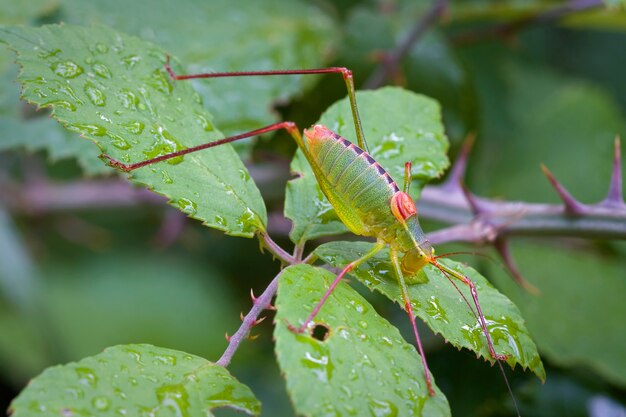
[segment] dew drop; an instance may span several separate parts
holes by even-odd
[[[250,180],[250,176],[247,170],[248,169],[239,169],[238,171],[241,179],[246,182],[247,182]]]
[[[384,400],[370,399],[369,402],[369,407],[374,417],[396,417],[398,414],[398,410],[396,406],[392,403]]]
[[[389,346],[393,346],[393,341],[389,338],[385,336],[384,336],[381,338],[382,344]]]
[[[76,106],[72,103],[66,100],[52,100],[41,104],[41,107],[52,106],[62,108],[71,111],[76,111]]]
[[[46,98],[48,94],[39,88],[35,88],[34,90],[33,88],[33,93],[36,95],[40,98]]]
[[[156,392],[158,400],[162,406],[173,411],[175,416],[188,416],[188,411],[189,405],[188,398],[188,394],[183,385],[179,384],[175,385],[169,385],[160,387]]]
[[[141,122],[139,121],[133,121],[120,125],[128,132],[134,134],[141,134],[146,126]]]
[[[171,355],[156,355],[155,354],[153,363],[156,365],[165,364],[165,365],[169,365],[171,366],[176,365],[176,357]]]
[[[100,54],[106,54],[109,50],[108,46],[106,44],[99,42],[97,42],[93,48],[89,48],[94,52],[96,52]]]
[[[134,359],[137,364],[142,365],[144,364],[142,360],[142,356],[140,352],[136,350],[132,349],[125,349],[126,352]]]
[[[140,101],[137,95],[131,91],[127,89],[123,89],[118,93],[116,95],[123,107],[130,110],[136,110],[140,103]]]
[[[57,48],[58,49],[48,50],[41,50],[38,54],[39,57],[43,59],[49,58],[58,55],[61,51],[61,50]]]
[[[173,89],[172,85],[164,72],[159,69],[154,71],[153,71],[150,77],[146,79],[146,84],[154,89],[163,93],[171,94]]]
[[[65,78],[71,79],[76,77],[84,72],[83,68],[74,62],[70,60],[61,61],[52,63],[50,67],[54,73]]]
[[[363,314],[367,312],[368,310],[368,308],[361,302],[357,300],[351,300],[350,303],[350,305],[354,308],[357,313]]]
[[[251,233],[255,231],[260,228],[263,228],[262,224],[256,213],[249,208],[247,208],[244,212],[237,220],[237,225],[243,233]]]
[[[305,352],[305,356],[300,361],[303,366],[308,369],[311,370],[318,380],[324,383],[328,383],[332,375],[334,368],[331,361],[327,355],[323,355],[317,356],[309,352]]]
[[[117,148],[121,150],[126,150],[130,148],[131,146],[128,141],[123,138],[115,133],[107,132],[107,134],[106,134],[110,139],[110,143]]]
[[[150,131],[155,140],[147,150],[143,151],[148,160],[153,158],[185,149],[185,148],[179,141],[174,138],[172,134],[161,126],[155,126]],[[178,157],[167,160],[167,163],[174,165],[183,162],[183,156]]]
[[[84,367],[77,367],[75,370],[81,384],[90,386],[95,387],[97,383],[97,378],[95,373],[92,369]]]
[[[110,79],[112,75],[108,67],[102,63],[95,63],[92,67],[96,75],[102,78],[106,79]]]
[[[195,119],[197,123],[201,126],[203,130],[208,131],[213,131],[214,127],[210,120],[203,114],[195,112]]]
[[[122,57],[122,62],[126,67],[128,69],[132,69],[137,63],[141,61],[141,57],[136,55],[129,55],[123,58]]]
[[[177,204],[181,210],[185,213],[189,215],[194,215],[197,211],[197,204],[194,202],[188,199],[184,198],[180,198],[177,200]]]
[[[222,216],[221,215],[217,215],[214,217],[214,221],[216,225],[223,227],[227,227],[227,223],[226,219]]]
[[[427,314],[436,320],[442,321],[445,323],[449,323],[449,321],[445,310],[440,304],[439,300],[435,296],[431,296],[429,300],[427,301],[425,310]]]
[[[60,85],[58,89],[59,93],[61,93],[65,94],[75,101],[75,102],[79,104],[83,104],[83,102],[76,94],[72,88],[68,85]]]
[[[92,405],[98,410],[101,411],[105,411],[109,409],[110,405],[110,401],[107,397],[101,396],[97,396],[99,397],[94,397],[92,401]]]
[[[69,130],[75,131],[79,133],[86,134],[92,136],[96,136],[98,137],[103,136],[107,133],[107,129],[104,127],[99,125],[91,124],[74,123],[67,126]]]
[[[165,170],[161,170],[163,184],[172,184],[173,182],[172,178],[169,175]]]
[[[104,93],[99,89],[91,82],[87,81],[84,86],[84,91],[87,96],[94,105],[101,107],[106,104],[106,97]]]

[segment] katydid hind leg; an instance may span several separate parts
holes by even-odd
[[[398,257],[398,253],[394,250],[390,250],[390,258],[397,276],[405,306],[405,309],[409,317],[416,340],[418,350],[424,369],[425,378],[429,394],[429,395],[434,396],[435,392],[432,385],[432,381],[430,371],[428,367],[425,355],[417,327],[414,313],[409,295],[407,286]]]
[[[179,151],[166,154],[150,159],[135,163],[127,164],[113,158],[107,154],[103,154],[102,157],[106,158],[110,166],[121,169],[122,171],[129,172],[142,167],[192,153],[251,137],[278,130],[285,129],[294,139],[300,148],[302,140],[299,130],[295,123],[288,121],[283,122],[275,123],[262,128],[246,132],[240,134],[215,141],[206,143]]]
[[[298,327],[288,324],[289,329],[297,333],[303,333],[314,319],[317,315],[331,294],[346,274],[361,264],[375,255],[382,249],[385,247],[386,243],[383,241],[378,241],[373,248],[361,257],[349,263],[335,278],[322,297],[318,302],[312,311],[302,324],[302,325]]]
[[[307,69],[274,70],[250,71],[216,72],[178,75],[170,66],[170,57],[169,53],[166,57],[165,69],[173,80],[177,81],[194,79],[215,78],[240,77],[257,76],[275,76],[298,75],[327,74],[341,74],[345,82],[358,143],[359,147],[369,153],[368,147],[364,135],[356,99],[356,91],[352,71],[344,67],[334,67]]]

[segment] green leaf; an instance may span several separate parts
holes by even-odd
[[[19,78],[24,87],[23,97],[33,104],[53,107],[53,116],[68,128],[95,142],[103,152],[125,163],[137,162],[202,143],[219,139],[224,136],[212,125],[211,116],[202,108],[201,101],[188,83],[173,83],[164,69],[165,52],[146,42],[103,27],[90,29],[76,26],[46,26],[38,29],[11,27],[0,28],[0,38],[18,53],[18,61],[22,67]],[[230,146],[220,146],[210,150],[189,155],[139,169],[130,174],[130,179],[170,198],[170,203],[192,217],[232,235],[250,237],[266,227],[266,210],[259,192],[237,155]]]
[[[357,93],[357,100],[365,134],[371,155],[379,162],[402,187],[405,161],[413,162],[413,194],[418,193],[426,182],[441,175],[449,163],[446,154],[448,143],[442,124],[439,105],[433,99],[394,87],[388,87],[377,90]],[[301,176],[288,184],[285,206],[285,215],[294,222],[290,237],[292,241],[299,244],[311,239],[326,235],[341,233],[347,231],[346,227],[338,221],[338,217],[320,190],[301,150],[296,153],[290,169]],[[347,98],[332,105],[322,116],[319,122],[352,142],[357,143],[350,107]]]
[[[409,285],[409,294],[415,314],[421,318],[435,333],[439,333],[450,343],[458,348],[467,348],[493,363],[483,331],[475,316],[456,289],[440,271],[431,265],[427,265],[419,273],[418,280],[428,282]],[[512,367],[518,364],[533,371],[541,380],[545,380],[545,372],[541,360],[518,309],[508,298],[499,292],[483,277],[473,269],[460,263],[448,260],[439,261],[460,272],[473,281],[477,289],[481,306],[497,353],[510,355],[506,362]],[[387,251],[382,251],[350,273],[372,290],[377,290],[400,305],[404,305],[397,280]],[[371,248],[372,244],[363,242],[332,242],[320,246],[314,251],[319,257],[334,267],[342,267],[361,256]],[[456,285],[474,309],[472,298],[467,286],[455,280]]]
[[[122,415],[137,416],[147,414],[181,416],[203,415],[212,416],[211,410],[220,407],[231,407],[251,415],[259,415],[260,404],[248,387],[235,380],[226,369],[199,357],[182,352],[148,345],[120,345],[106,349],[103,353],[64,365],[49,368],[30,382],[26,389],[12,402],[10,408],[14,417],[30,416],[34,414],[53,415]]]
[[[298,413],[308,416],[350,415],[365,416],[441,416],[450,415],[448,403],[442,392],[435,386],[436,396],[430,397],[427,390],[421,361],[413,346],[404,341],[397,330],[375,312],[372,306],[345,283],[340,283],[320,311],[314,322],[328,328],[329,332],[325,340],[319,340],[308,334],[298,334],[288,329],[287,323],[297,325],[305,319],[320,299],[334,278],[333,274],[325,270],[307,265],[299,265],[286,268],[280,279],[276,303],[277,309],[275,333],[276,349],[279,364],[287,379],[287,388]]]
[[[265,0],[261,2],[254,0],[180,0],[173,2],[166,0],[103,0],[97,1],[61,0],[63,21],[79,24],[105,24],[161,45],[179,59],[188,73],[303,68],[315,68],[324,66],[332,43],[338,36],[337,25],[317,7],[305,1]],[[205,107],[215,118],[215,124],[228,133],[255,129],[278,120],[278,115],[269,111],[275,102],[280,102],[311,87],[316,80],[315,75],[314,76],[242,77],[194,81],[194,86],[203,98]]]

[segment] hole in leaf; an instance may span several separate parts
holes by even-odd
[[[328,337],[330,333],[330,329],[327,325],[323,324],[316,324],[311,333],[311,336],[316,339],[320,341],[325,341]]]

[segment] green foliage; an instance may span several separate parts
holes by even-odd
[[[166,0],[141,0],[130,2],[123,0],[100,0],[87,2],[80,0],[62,0],[64,21],[84,25],[100,24],[113,25],[123,32],[139,36],[160,45],[179,59],[185,71],[191,73],[221,71],[264,70],[282,68],[314,68],[320,66],[330,51],[329,47],[337,36],[337,29],[329,18],[318,9],[302,1],[265,0],[261,2],[245,0],[186,0],[173,3]],[[299,93],[314,82],[314,78],[302,76],[290,77],[236,78],[194,82],[194,87],[205,101],[203,105],[215,118],[215,124],[226,132],[252,130],[277,120],[276,115],[267,111],[274,102],[284,100]]]
[[[297,334],[287,328],[289,324],[297,325],[308,316],[334,278],[334,274],[305,264],[287,268],[282,274],[276,302],[277,312],[275,323],[276,352],[279,364],[287,379],[287,387],[298,413],[309,416],[336,415],[367,415],[371,413],[382,416],[408,415],[441,416],[450,415],[447,400],[435,385],[436,395],[431,397],[428,392],[424,378],[424,369],[414,347],[408,344],[391,324],[377,314],[368,302],[345,283],[338,286],[312,325],[323,327],[328,332],[321,341],[308,334]]]
[[[442,335],[446,341],[458,348],[467,348],[493,363],[483,332],[476,318],[457,290],[438,269],[429,265],[418,272],[418,283],[409,286],[409,293],[416,316],[422,318],[434,332]],[[476,286],[484,315],[493,338],[496,351],[501,354],[509,355],[507,362],[513,367],[518,364],[533,371],[541,380],[545,380],[545,371],[538,353],[518,309],[509,299],[499,292],[483,277],[473,269],[458,263],[447,260],[442,260],[447,266],[457,270],[472,280]],[[383,251],[362,264],[350,273],[370,289],[378,291],[402,306],[404,305],[399,287],[387,251]],[[363,242],[331,242],[318,247],[314,252],[322,259],[335,267],[342,267],[351,261],[358,258],[371,249],[371,244]],[[464,298],[472,304],[472,298],[467,286],[455,281]]]
[[[41,29],[17,28],[1,28],[0,36],[19,52],[18,61],[22,67],[19,77],[24,86],[23,97],[32,103],[42,107],[53,106],[53,116],[68,128],[95,142],[104,154],[126,163],[137,162],[224,137],[213,125],[211,118],[202,107],[202,103],[189,84],[172,82],[164,69],[165,52],[144,41],[119,34],[107,28],[90,29],[68,26],[49,26]],[[187,214],[229,234],[250,237],[255,231],[264,229],[267,221],[265,207],[259,192],[237,155],[230,146],[222,146],[213,151],[173,159],[156,168],[138,170],[130,176],[132,180],[168,197],[170,203]],[[197,178],[203,178],[202,187],[198,187]]]
[[[83,359],[77,362],[50,368],[31,382],[28,387],[11,405],[12,415],[17,417],[34,415],[67,414],[97,414],[101,415],[154,413],[158,415],[200,415],[213,416],[211,411],[218,407],[231,407],[251,415],[259,415],[260,404],[248,387],[235,380],[225,368],[211,363],[201,358],[181,352],[147,345],[124,345],[106,349],[103,353]]]

